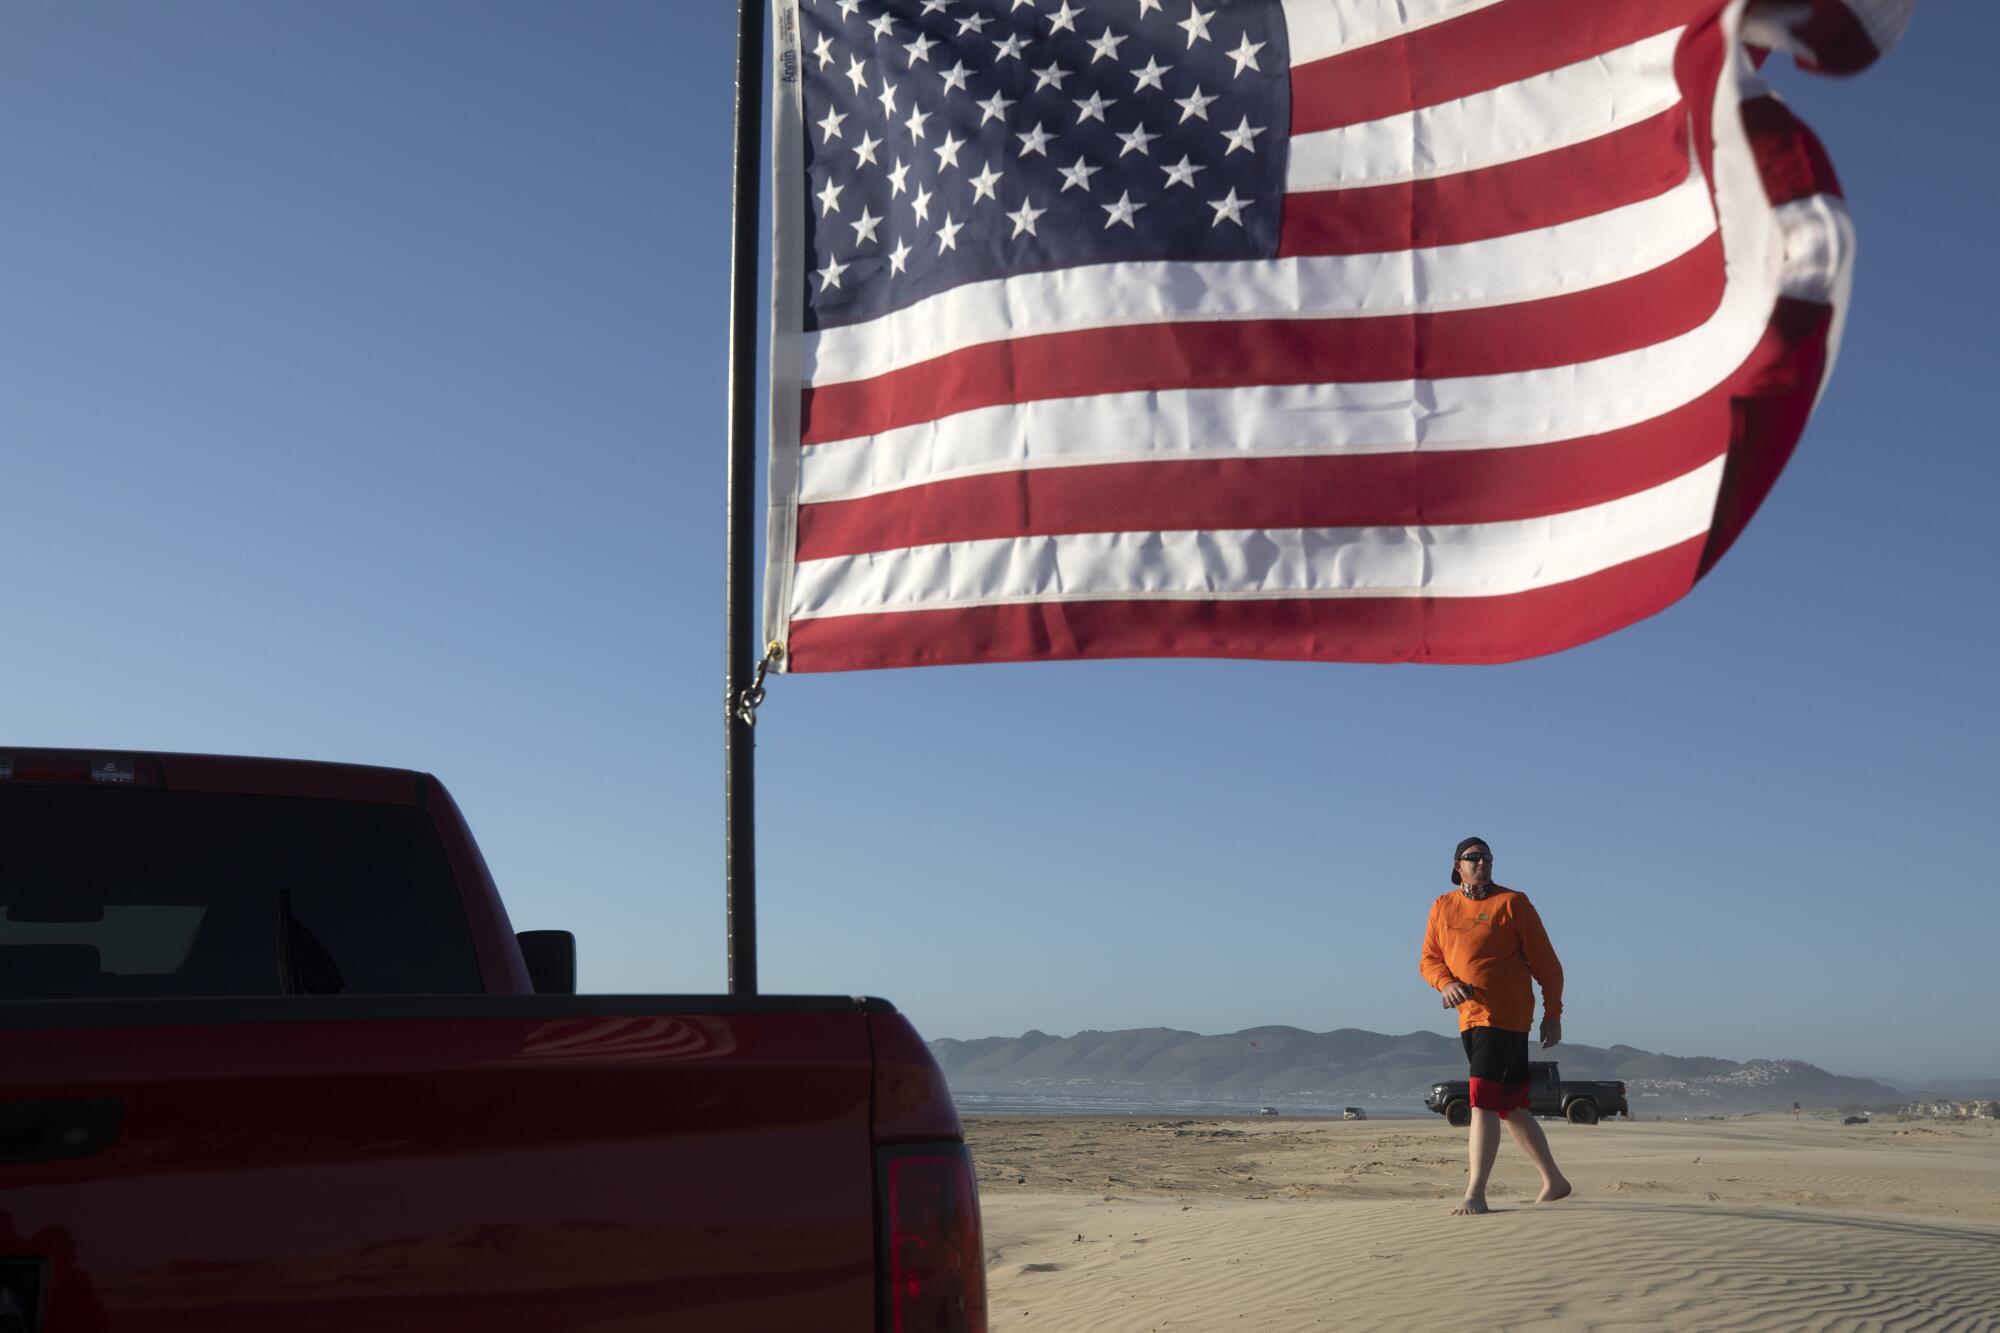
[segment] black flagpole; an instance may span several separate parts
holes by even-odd
[[[755,901],[754,714],[742,704],[752,684],[753,621],[754,419],[756,308],[764,56],[764,0],[738,0],[731,274],[727,492],[725,861],[728,993],[751,996],[758,992]]]

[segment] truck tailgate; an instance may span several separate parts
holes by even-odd
[[[865,1015],[853,1000],[674,1003],[678,997],[394,999],[98,1002],[0,1007],[0,1107],[15,1130],[0,1137],[0,1260],[40,1264],[45,1333],[142,1330],[563,1330],[872,1328],[874,1303],[870,1050]],[[23,1131],[40,1109],[46,1132]]]

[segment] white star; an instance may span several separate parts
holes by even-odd
[[[892,187],[892,198],[902,192],[906,187],[906,177],[910,167],[899,158],[896,162],[894,168],[887,174]]]
[[[1156,57],[1150,56],[1146,68],[1132,71],[1136,81],[1134,92],[1150,87],[1164,92],[1162,76],[1174,66],[1159,66]]]
[[[1253,141],[1256,136],[1264,132],[1267,127],[1250,127],[1245,115],[1236,130],[1224,130],[1223,134],[1229,142],[1229,146],[1225,151],[1225,156],[1241,148],[1250,151],[1255,152]]]
[[[1010,58],[1019,59],[1026,44],[1026,38],[1017,34],[1009,36],[1005,42],[996,42],[997,51],[994,62]]]
[[[868,25],[874,32],[878,39],[890,37],[893,21],[891,14],[884,13],[877,18],[870,21]]]
[[[1003,178],[1002,174],[994,171],[989,160],[978,176],[971,177],[970,181],[975,191],[974,204],[983,198],[993,198],[997,203],[997,194],[994,187]]]
[[[873,138],[872,134],[864,132],[864,138],[856,145],[857,167],[862,164],[879,165],[875,155],[876,150],[883,142]]]
[[[838,212],[839,197],[845,187],[835,183],[830,178],[817,196],[822,205],[823,214]]]
[[[843,18],[851,17],[855,10],[859,8],[860,0],[837,0]]]
[[[1139,16],[1141,20],[1148,11],[1161,11],[1161,0],[1138,0],[1139,6]]]
[[[1124,145],[1119,155],[1121,157],[1133,151],[1137,151],[1144,155],[1149,155],[1149,143],[1163,136],[1146,132],[1141,123],[1128,133],[1115,135]]]
[[[1197,5],[1190,4],[1191,12],[1189,18],[1176,24],[1188,33],[1188,46],[1190,50],[1197,40],[1212,40],[1208,31],[1208,25],[1215,11],[1201,11]]]
[[[958,167],[958,152],[964,145],[964,141],[957,140],[949,131],[945,140],[933,150],[938,155],[940,171],[946,165]]]
[[[924,0],[922,13],[926,14],[945,11],[953,0]]]
[[[1147,206],[1143,203],[1133,203],[1129,198],[1129,191],[1122,193],[1120,198],[1116,203],[1102,206],[1108,214],[1105,230],[1109,230],[1113,226],[1121,223],[1131,229],[1136,229],[1133,219],[1137,211]]]
[[[1218,226],[1226,219],[1240,226],[1242,222],[1241,213],[1250,201],[1238,199],[1233,187],[1224,199],[1209,201],[1208,206],[1216,210],[1216,216],[1211,225]]]
[[[872,215],[864,204],[864,211],[858,220],[851,224],[856,232],[856,242],[857,246],[864,242],[872,242],[876,240],[876,230],[884,219]]]
[[[1018,238],[1024,231],[1031,236],[1036,235],[1036,219],[1049,210],[1043,209],[1035,209],[1032,205],[1031,199],[1024,197],[1021,208],[1015,212],[1004,214],[1015,224],[1010,239]]]
[[[841,264],[836,257],[830,255],[826,267],[818,271],[818,275],[822,280],[822,291],[840,286],[840,276],[849,265]]]
[[[1170,188],[1176,184],[1184,184],[1192,188],[1194,173],[1206,169],[1205,166],[1191,164],[1189,157],[1185,153],[1180,162],[1163,168],[1167,177],[1165,188]]]
[[[920,184],[913,196],[912,206],[916,217],[919,221],[928,221],[928,208],[933,196],[927,189]]]
[[[925,113],[919,108],[913,107],[911,114],[905,123],[915,141],[921,141],[925,124],[930,117],[929,113]]]
[[[1046,156],[1045,146],[1056,137],[1044,129],[1038,121],[1031,131],[1015,134],[1022,144],[1020,153],[1023,157],[1039,153]]]
[[[895,108],[896,88],[885,77],[878,98],[882,106],[885,119],[893,115]]]
[[[1190,116],[1207,120],[1207,106],[1220,99],[1218,95],[1204,95],[1197,84],[1190,98],[1172,99],[1184,109],[1180,120],[1183,124]]]
[[[947,91],[965,91],[967,78],[969,74],[962,61],[958,61],[951,70],[939,72]]]
[[[864,90],[866,81],[866,65],[859,57],[853,57],[846,75],[853,86],[857,95]]]
[[[983,113],[980,122],[981,126],[991,119],[1001,119],[1004,126],[1006,109],[1016,104],[1015,100],[1004,98],[1001,93],[996,91],[991,98],[984,102],[975,101],[974,105],[980,107]]]
[[[1009,12],[1024,7],[1032,7],[1036,0],[1012,0]]]
[[[1066,30],[1075,31],[1075,19],[1083,12],[1071,8],[1067,0],[1063,0],[1060,10],[1050,16],[1051,32]]]
[[[814,53],[819,61],[819,68],[823,69],[833,62],[832,43],[830,36],[822,34],[816,43]]]
[[[1072,187],[1084,188],[1088,193],[1090,177],[1104,168],[1089,165],[1085,159],[1080,156],[1070,168],[1059,168],[1059,173],[1066,179],[1061,192],[1065,192]]]
[[[1107,25],[1105,32],[1098,38],[1087,42],[1093,51],[1092,65],[1100,59],[1116,59],[1118,46],[1130,39],[1124,35],[1114,35]]]
[[[1246,68],[1261,71],[1256,55],[1267,43],[1251,43],[1246,29],[1237,50],[1224,53],[1237,64],[1233,77],[1240,77]]]
[[[908,244],[899,239],[897,246],[889,255],[892,276],[905,270],[911,248]]]
[[[1033,71],[1037,77],[1035,91],[1039,91],[1043,88],[1052,85],[1060,90],[1063,80],[1070,76],[1070,72],[1063,69],[1053,60],[1046,68]]]
[[[1100,93],[1094,91],[1089,99],[1081,100],[1072,99],[1079,110],[1078,124],[1094,118],[1103,123],[1105,109],[1116,104],[1116,99],[1104,99]]]
[[[829,109],[828,113],[821,121],[816,123],[822,131],[823,143],[832,141],[841,137],[840,127],[846,116],[833,109]]]
[[[911,43],[905,44],[905,49],[909,57],[909,62],[911,66],[920,61],[929,62],[930,49],[939,43],[921,34],[918,39]]]
[[[939,229],[938,238],[940,255],[948,249],[955,249],[957,233],[965,224],[953,221],[949,211]]]
[[[979,15],[960,20],[957,31],[958,35],[964,35],[969,32],[979,34],[985,25],[992,20],[987,16]]]

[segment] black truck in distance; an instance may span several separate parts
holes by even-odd
[[[1535,1116],[1564,1118],[1575,1124],[1595,1124],[1603,1115],[1630,1115],[1625,1083],[1617,1081],[1562,1081],[1559,1076],[1557,1062],[1531,1062],[1529,1066],[1530,1096],[1529,1109]],[[1468,1080],[1452,1080],[1432,1084],[1425,1099],[1426,1108],[1443,1115],[1451,1125],[1462,1127],[1471,1123],[1470,1085]]]

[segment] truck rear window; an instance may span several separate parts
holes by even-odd
[[[482,989],[473,946],[456,887],[431,820],[422,810],[357,802],[171,792],[21,787],[0,794],[0,999],[361,993],[475,993]]]

